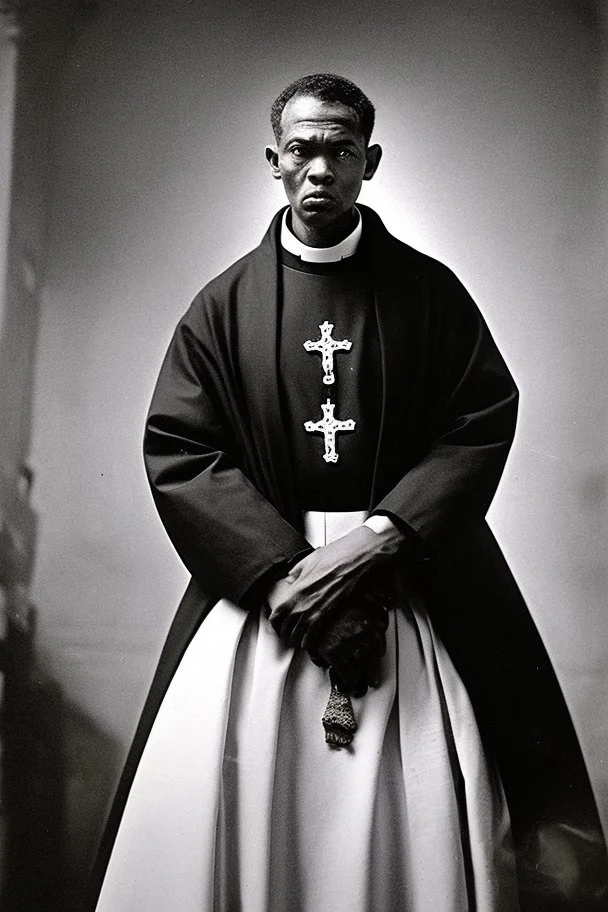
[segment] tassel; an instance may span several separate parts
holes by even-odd
[[[340,682],[330,669],[331,690],[325,711],[322,718],[322,723],[325,730],[325,740],[327,744],[338,749],[349,746],[352,742],[358,726],[354,716],[353,708],[349,695],[342,691]]]

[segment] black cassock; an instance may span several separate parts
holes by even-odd
[[[374,211],[362,206],[363,231],[357,257],[371,287],[378,328],[382,395],[379,430],[369,510],[388,513],[407,532],[418,555],[415,574],[430,615],[470,694],[484,740],[497,759],[506,792],[516,842],[524,849],[539,824],[566,824],[581,833],[579,860],[590,862],[584,877],[602,877],[605,869],[601,829],[579,745],[547,654],[502,554],[484,519],[502,474],[515,429],[518,391],[473,300],[448,268],[391,237]],[[274,570],[310,548],[303,535],[301,512],[281,396],[277,345],[282,297],[279,212],[259,246],[202,289],[177,328],[163,364],[150,409],[145,438],[146,465],[159,514],[192,579],[170,629],[119,787],[98,860],[94,891],[100,883],[137,764],[164,693],[191,638],[214,603],[223,596],[247,609]],[[529,908],[543,908],[540,897]]]

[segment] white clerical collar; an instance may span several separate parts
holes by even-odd
[[[358,219],[355,229],[337,245],[330,247],[315,248],[303,244],[292,232],[287,224],[287,217],[290,210],[285,211],[282,222],[281,235],[281,244],[289,252],[299,257],[306,262],[323,263],[334,262],[352,256],[356,251],[362,232],[362,220],[359,210],[355,207]]]

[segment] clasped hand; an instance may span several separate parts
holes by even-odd
[[[342,690],[359,697],[365,694],[369,686],[376,687],[380,681],[381,660],[386,650],[386,631],[389,621],[388,607],[392,602],[392,594],[387,587],[368,586],[366,579],[360,586],[360,591],[356,591],[349,596],[346,604],[329,623],[314,650],[309,650],[310,659],[321,667],[332,668],[333,680],[338,680]]]
[[[386,609],[391,599],[386,583],[381,584],[377,568],[396,554],[402,539],[401,533],[395,528],[378,533],[365,526],[360,526],[343,537],[315,550],[301,561],[282,579],[275,583],[268,596],[271,624],[287,646],[306,648],[315,664],[333,667],[351,692],[367,688],[367,684],[376,684],[380,657],[384,651],[384,638],[387,622]]]

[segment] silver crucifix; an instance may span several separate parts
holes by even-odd
[[[352,341],[346,340],[338,341],[331,338],[332,333],[335,325],[326,321],[318,326],[321,332],[321,338],[316,341],[309,340],[303,343],[306,351],[319,351],[322,356],[322,365],[324,372],[323,382],[328,385],[335,383],[335,376],[333,371],[334,365],[334,352],[338,350],[349,351],[352,345]]]
[[[335,405],[328,398],[326,403],[321,404],[323,414],[323,418],[317,422],[309,421],[305,421],[304,426],[306,431],[323,433],[324,437],[325,451],[322,459],[329,463],[334,463],[338,461],[339,457],[336,451],[335,445],[336,441],[336,433],[340,431],[345,431],[354,430],[356,422],[352,419],[341,421],[334,418],[334,411]]]

